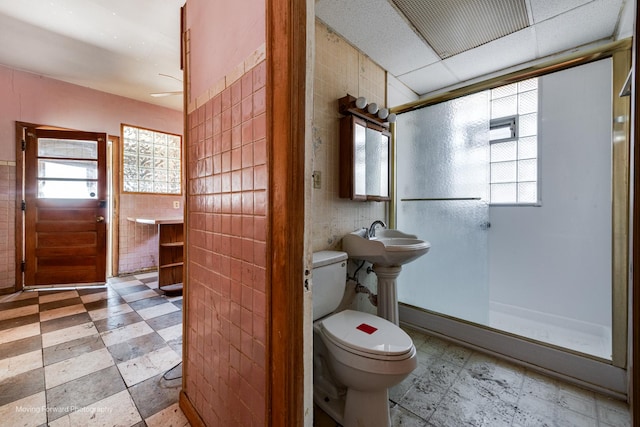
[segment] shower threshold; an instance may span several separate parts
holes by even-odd
[[[611,329],[604,326],[528,309],[516,306],[499,303],[491,301],[490,305],[489,320],[489,327],[527,338],[608,360],[612,360],[612,342]]]

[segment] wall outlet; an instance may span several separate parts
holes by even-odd
[[[173,201],[173,208],[175,209],[179,209],[180,207],[180,201]]]
[[[313,188],[316,189],[320,189],[321,187],[321,172],[319,171],[313,171],[312,178],[313,176]]]

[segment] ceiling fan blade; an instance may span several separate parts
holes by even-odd
[[[182,82],[182,80],[176,77],[166,74],[162,73],[157,73],[161,76],[167,77],[173,79],[177,81]]]
[[[165,92],[151,93],[150,96],[155,97],[165,97],[169,96],[182,95],[183,93],[183,91],[173,91],[169,92]]]

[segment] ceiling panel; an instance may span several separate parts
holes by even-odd
[[[407,24],[404,18],[385,0],[317,0],[316,5],[316,16],[373,59],[381,66],[396,76],[438,61],[439,57],[435,53]]]
[[[451,1],[443,0],[393,0],[394,3],[423,37],[428,44],[434,49],[442,60],[518,31],[528,26],[529,22],[527,11],[524,0],[462,0]]]
[[[443,62],[392,0],[316,0],[316,16],[387,71],[419,96],[529,61],[587,44],[612,40],[617,31],[624,37],[632,34],[634,18],[634,0],[424,0],[396,0],[400,3],[410,1],[418,10],[416,19],[427,23],[437,15],[433,27],[438,26],[437,35],[446,42],[463,41],[466,45],[482,39],[481,34],[495,29],[488,18],[473,20],[474,15],[485,16],[480,12],[456,9],[463,2],[476,11],[494,1],[497,8],[508,3],[526,4],[527,27],[474,48],[449,57]],[[152,98],[149,93],[179,91],[181,87],[179,17],[184,0],[54,0],[0,0],[0,64],[33,72],[72,83],[177,109],[182,109],[182,97]],[[443,47],[443,56],[460,48]],[[522,25],[523,13],[514,25]]]
[[[398,79],[417,93],[427,93],[461,82],[441,61],[399,76]]]
[[[623,4],[623,0],[596,0],[587,4],[542,22],[536,25],[536,36],[538,47],[538,53],[541,57],[554,54],[603,39],[610,39],[614,34]]]
[[[539,23],[553,17],[589,3],[591,0],[564,0],[560,1],[538,0],[529,0],[533,19],[533,23]]]
[[[536,59],[536,40],[534,28],[530,27],[478,47],[446,59],[442,62],[446,65],[460,81],[470,80],[478,76],[492,73],[516,65],[528,62]]]

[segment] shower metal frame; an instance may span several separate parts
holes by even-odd
[[[628,325],[630,270],[629,256],[630,193],[629,183],[631,162],[630,153],[630,98],[618,96],[626,81],[631,65],[632,38],[627,38],[563,56],[542,59],[525,68],[472,83],[463,87],[454,87],[416,101],[392,108],[391,112],[399,114],[522,80],[547,74],[611,57],[613,65],[612,94],[612,202],[612,360],[610,361],[549,345],[544,345],[481,325],[422,309],[422,316],[430,318],[430,331],[442,334],[457,341],[492,352],[492,345],[505,349],[501,341],[515,339],[536,347],[550,362],[548,367],[540,366],[538,361],[529,361],[526,353],[519,350],[499,352],[511,359],[540,368],[546,372],[622,397],[627,394]],[[391,124],[391,175],[389,217],[390,227],[397,227],[396,126]],[[418,318],[414,308],[400,303],[401,323],[406,320],[415,326]],[[602,375],[589,375],[579,379],[580,372],[590,371],[597,366],[602,366]],[[463,331],[459,336],[451,336],[452,331],[451,322],[459,324]],[[474,335],[484,337],[485,341],[474,339]]]

